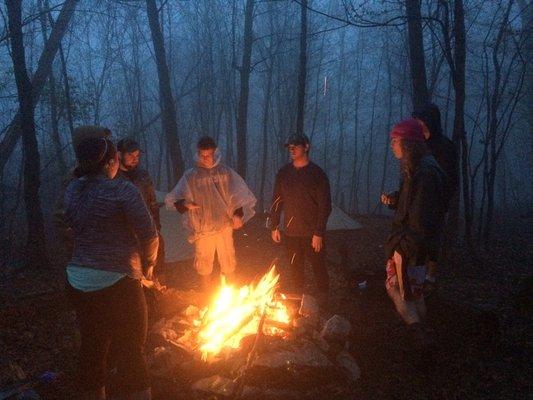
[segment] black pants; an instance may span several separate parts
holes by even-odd
[[[325,247],[324,244],[320,252],[315,252],[311,245],[312,237],[285,236],[284,240],[286,244],[290,266],[289,268],[294,285],[294,289],[300,292],[303,290],[305,283],[305,261],[308,261],[312,266],[315,282],[320,292],[327,292],[329,289],[329,278],[325,261]]]
[[[78,385],[82,391],[93,391],[106,385],[108,367],[108,354],[112,351],[114,364],[117,369],[117,385],[119,390],[124,393],[131,393],[144,390],[150,387],[149,377],[146,362],[143,353],[147,335],[147,307],[143,289],[139,281],[126,277],[110,287],[92,292],[82,292],[68,285],[69,294],[76,311],[81,337],[81,347],[79,353]]]

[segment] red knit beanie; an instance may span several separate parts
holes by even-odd
[[[415,141],[424,142],[425,138],[423,134],[423,128],[421,124],[418,120],[412,118],[399,122],[398,124],[394,125],[390,133],[390,137],[393,138],[395,137]]]

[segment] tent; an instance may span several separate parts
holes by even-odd
[[[194,253],[194,247],[187,241],[188,233],[183,224],[183,218],[181,214],[175,211],[170,211],[165,208],[164,204],[165,192],[156,191],[156,195],[158,203],[161,204],[160,213],[161,227],[161,231],[165,244],[165,262],[169,263],[186,260],[192,258]]]
[[[183,217],[178,212],[165,210],[164,204],[165,192],[156,191],[157,202],[162,205],[160,210],[161,228],[163,238],[165,241],[165,262],[176,262],[186,260],[192,258],[194,253],[194,248],[187,240],[187,231],[183,225]],[[361,228],[361,225],[334,204],[327,225],[327,231],[351,231]]]
[[[332,207],[332,211],[329,217],[327,224],[326,231],[345,230],[355,230],[361,228],[361,226],[358,222],[353,219],[341,209],[337,205],[333,204]]]

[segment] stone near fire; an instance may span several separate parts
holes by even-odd
[[[194,305],[189,305],[183,312],[183,314],[184,316],[196,318],[199,315],[200,311],[199,307],[198,307]]]
[[[156,376],[170,376],[172,372],[178,368],[179,364],[178,359],[171,349],[165,346],[159,346],[154,349],[153,353],[149,359],[151,373]]]
[[[193,390],[208,393],[218,394],[224,396],[229,396],[233,395],[235,387],[235,383],[233,380],[217,375],[215,375],[207,378],[201,379],[195,383],[192,387]]]
[[[245,386],[243,390],[241,398],[246,399],[277,400],[281,399],[286,400],[302,400],[302,393],[298,391],[292,390],[282,389],[266,388],[261,388],[250,386]]]
[[[165,340],[176,340],[179,336],[173,328],[175,322],[179,321],[179,316],[169,319],[163,318],[153,325],[151,332],[156,335],[158,335]]]
[[[253,363],[254,366],[272,368],[284,368],[291,365],[325,368],[330,367],[333,365],[326,355],[313,343],[306,341],[297,346],[295,345],[288,349],[265,353],[260,355]]]
[[[333,315],[325,324],[321,332],[321,337],[328,341],[340,342],[344,342],[347,338],[351,330],[351,325],[349,321],[342,317],[338,315]]]
[[[323,351],[327,353],[330,349],[330,345],[329,344],[326,340],[322,338],[321,334],[317,331],[313,331],[311,336],[318,347]]]
[[[353,382],[359,379],[361,375],[360,369],[354,358],[346,351],[342,351],[337,355],[336,359],[338,364],[342,369],[345,373],[348,379]]]
[[[305,294],[302,297],[301,305],[299,310],[299,314],[309,319],[314,320],[318,320],[320,310],[316,299],[312,296]]]

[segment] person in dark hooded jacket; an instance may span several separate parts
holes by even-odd
[[[455,146],[451,140],[442,133],[440,109],[434,103],[428,103],[423,107],[414,111],[411,116],[422,123],[423,131],[426,142],[430,152],[436,160],[439,165],[444,171],[446,175],[445,186],[445,194],[448,205],[450,200],[456,193],[459,185],[458,158]]]
[[[429,151],[425,142],[420,122],[414,119],[408,119],[394,126],[391,132],[391,148],[395,157],[400,161],[402,177],[391,233],[386,243],[387,269],[386,288],[399,314],[409,327],[414,336],[414,340],[423,339],[426,334],[422,326],[426,311],[422,289],[426,273],[427,262],[440,246],[440,238],[445,211],[444,183],[445,174]]]
[[[421,108],[416,110],[412,113],[412,117],[422,123],[423,131],[426,142],[430,152],[436,160],[445,173],[444,188],[443,194],[446,208],[446,213],[449,209],[451,200],[457,192],[459,185],[458,156],[453,142],[442,133],[441,116],[438,106],[432,103],[429,103]],[[435,283],[438,266],[438,260],[441,253],[442,243],[430,257],[428,261],[428,270],[426,280],[426,289],[430,290]],[[443,221],[443,229],[445,224],[445,218]]]

